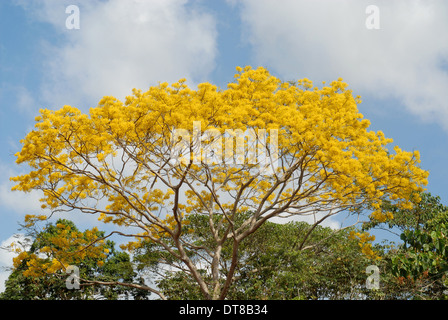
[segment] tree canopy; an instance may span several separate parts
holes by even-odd
[[[40,190],[42,207],[52,213],[63,211],[96,215],[100,221],[117,225],[113,234],[135,239],[125,247],[131,250],[150,243],[163,249],[164,253],[180,263],[181,270],[189,275],[205,299],[225,299],[229,294],[243,260],[239,254],[244,241],[273,217],[316,216],[315,226],[339,212],[357,213],[368,209],[372,220],[383,222],[393,218],[393,214],[381,205],[386,201],[401,209],[411,209],[425,186],[428,173],[419,167],[419,153],[402,151],[398,146],[388,149],[392,141],[382,133],[368,130],[370,123],[359,112],[357,106],[361,101],[340,78],[318,89],[308,78],[286,83],[273,76],[264,68],[238,67],[234,80],[223,90],[209,83],[200,83],[195,90],[188,88],[185,78],[171,85],[161,83],[144,92],[136,89],[123,102],[113,97],[105,97],[86,114],[71,106],[65,106],[58,110],[41,110],[33,130],[21,141],[22,149],[16,155],[18,164],[28,164],[29,172],[10,179],[15,182],[14,190],[25,191]],[[192,241],[198,231],[191,227],[191,217],[205,216],[209,241],[199,244]],[[226,273],[222,275],[223,249],[231,247]],[[60,260],[51,265],[54,270],[66,267],[65,261]],[[369,240],[362,233],[352,233],[363,244]],[[147,288],[152,292],[164,296],[158,288]],[[363,249],[368,255],[373,252],[367,244]],[[199,253],[204,259],[196,259]]]
[[[35,224],[31,224],[28,216],[24,227],[27,231],[27,238],[32,240],[31,246],[24,243],[16,243],[12,245],[18,255],[13,259],[14,267],[11,274],[5,284],[5,291],[0,295],[0,299],[19,300],[28,300],[39,299],[43,300],[90,299],[113,299],[131,297],[135,299],[146,298],[151,293],[146,290],[130,289],[119,285],[120,282],[130,283],[139,281],[137,274],[133,268],[130,256],[124,252],[116,251],[114,242],[101,240],[105,233],[95,228],[82,232],[69,220],[59,219],[54,223],[47,223],[43,230],[37,231]],[[72,274],[66,272],[68,266],[77,266],[77,276],[78,288],[68,287],[67,282]]]

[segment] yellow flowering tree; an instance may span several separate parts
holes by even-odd
[[[359,97],[355,97],[341,78],[319,89],[307,78],[293,83],[283,82],[263,68],[253,69],[249,67],[238,68],[234,80],[223,90],[209,83],[200,83],[196,90],[188,88],[185,78],[174,84],[161,83],[145,92],[136,89],[123,102],[113,97],[104,97],[87,115],[69,105],[57,110],[41,110],[33,130],[22,141],[22,150],[17,153],[17,163],[28,163],[29,173],[11,178],[16,184],[13,189],[23,191],[40,190],[42,194],[42,207],[54,211],[80,212],[97,215],[99,220],[117,225],[115,233],[135,239],[126,246],[131,249],[149,241],[155,243],[181,263],[177,267],[191,274],[206,299],[224,299],[229,290],[238,261],[239,244],[268,220],[274,217],[317,215],[316,224],[342,211],[356,213],[368,207],[371,219],[382,221],[393,218],[392,213],[383,211],[381,204],[385,199],[402,208],[409,208],[426,183],[427,172],[419,168],[419,152],[406,152],[397,147],[390,151],[387,147],[392,141],[382,133],[367,130],[370,124],[358,111]],[[209,216],[209,229],[214,241],[206,247],[196,245],[191,239],[195,231],[188,226],[188,217],[191,213]],[[221,253],[224,244],[231,242],[233,250],[232,261],[222,274]],[[244,212],[252,212],[242,223],[234,223]],[[200,268],[206,271],[212,280],[206,281]],[[192,253],[200,251],[202,259],[198,260]]]
[[[134,270],[128,254],[116,251],[114,241],[104,239],[104,231],[100,231],[95,227],[81,232],[71,220],[59,219],[54,223],[48,223],[42,228],[36,223],[47,220],[45,216],[26,215],[23,228],[26,232],[25,238],[11,245],[11,249],[17,254],[13,259],[13,266],[12,271],[5,283],[5,291],[0,295],[0,299],[18,300],[86,299],[116,299],[120,295],[133,296],[134,299],[144,299],[151,293],[147,290],[139,290],[139,279]]]
[[[90,260],[94,261],[98,266],[102,266],[106,257],[110,250],[110,244],[106,244],[105,240],[101,239],[100,233],[96,227],[81,233],[74,225],[63,220],[58,220],[55,226],[50,225],[44,232],[39,233],[34,244],[30,250],[17,246],[13,249],[18,255],[13,260],[13,265],[15,269],[24,264],[27,266],[22,274],[26,277],[38,277],[47,274],[54,274],[61,271],[65,272],[70,265],[79,265],[85,261]],[[27,215],[25,218],[25,228],[32,229],[37,221],[42,220],[46,220],[46,216],[39,216]]]

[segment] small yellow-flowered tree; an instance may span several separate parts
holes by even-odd
[[[17,268],[25,261],[27,266],[23,273],[24,276],[38,277],[44,274],[53,274],[59,271],[65,271],[71,265],[77,265],[81,263],[86,259],[93,258],[98,266],[102,266],[109,250],[104,240],[99,237],[98,229],[95,227],[84,232],[73,230],[69,224],[59,222],[52,228],[52,233],[38,234],[36,241],[38,247],[31,252],[13,243],[14,251],[19,254],[13,260],[13,268]],[[48,218],[43,215],[38,216],[28,215],[25,218],[25,227],[32,229],[38,220],[45,220]],[[44,239],[41,234],[45,235]]]
[[[87,115],[69,105],[56,111],[41,110],[34,129],[22,140],[23,148],[17,155],[17,163],[28,163],[29,173],[12,178],[15,190],[27,191],[38,190],[42,192],[42,207],[55,211],[81,212],[97,215],[100,221],[117,224],[115,233],[134,238],[126,247],[133,249],[148,241],[155,243],[172,256],[178,267],[191,274],[206,299],[224,299],[232,282],[239,262],[238,250],[240,243],[270,218],[319,214],[316,224],[342,211],[356,213],[368,208],[372,219],[383,221],[394,218],[391,213],[382,211],[382,202],[387,199],[402,208],[409,208],[424,188],[428,174],[420,168],[418,152],[406,152],[395,146],[391,151],[386,146],[392,142],[381,133],[367,130],[370,124],[358,111],[359,97],[355,97],[341,78],[318,89],[307,79],[284,83],[263,68],[238,67],[234,80],[223,90],[209,83],[199,84],[196,90],[190,89],[183,79],[172,85],[162,83],[144,92],[137,90],[123,102],[113,97],[105,97]],[[199,245],[193,240],[195,232],[188,225],[188,217],[193,214],[207,215],[213,243]],[[222,265],[221,254],[223,245],[231,242],[232,258],[230,264]],[[363,235],[352,235],[360,238],[365,252],[371,254]],[[241,223],[234,222],[246,212],[252,213]]]

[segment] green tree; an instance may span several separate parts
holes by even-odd
[[[291,222],[284,224],[268,222],[241,243],[238,257],[240,263],[234,274],[233,282],[228,294],[228,299],[359,299],[367,296],[370,292],[365,288],[366,274],[366,266],[378,263],[363,253],[358,240],[349,235],[357,229],[352,227],[344,230],[334,230],[328,227],[314,226],[304,222]],[[182,271],[180,261],[171,260],[164,250],[151,242],[135,250],[135,261],[139,268],[152,270],[165,276],[156,284],[168,299],[204,299],[192,276]],[[208,226],[207,216],[195,215],[190,217],[190,228],[195,230],[189,240],[198,247],[207,248],[214,241],[207,230]],[[227,274],[232,258],[232,246],[228,245],[222,248],[222,279]],[[203,278],[208,282],[212,282],[213,277],[209,269],[203,267],[200,271]],[[206,253],[197,253],[198,262],[206,257]],[[246,219],[242,217],[240,223]]]
[[[365,228],[383,227],[400,230],[400,239],[404,242],[394,247],[385,255],[384,283],[385,287],[384,297],[391,299],[446,299],[448,286],[447,276],[448,272],[448,207],[442,204],[439,196],[433,196],[429,193],[421,193],[422,201],[409,210],[400,209],[390,204],[385,203],[385,209],[393,213],[394,219],[384,224],[373,223],[365,224]]]
[[[22,147],[16,154],[18,164],[27,165],[22,175],[10,178],[15,182],[13,190],[28,192],[35,190],[41,193],[42,208],[54,212],[82,212],[91,214],[105,223],[112,223],[116,235],[128,237],[130,247],[139,245],[143,241],[151,240],[183,264],[178,266],[193,277],[206,299],[225,299],[240,268],[238,259],[241,243],[271,218],[290,216],[306,216],[313,213],[328,217],[343,211],[355,214],[368,205],[373,208],[370,219],[384,221],[391,217],[380,209],[383,199],[388,198],[401,208],[410,208],[414,193],[426,186],[428,173],[420,168],[419,151],[407,152],[396,146],[390,151],[391,140],[380,131],[369,130],[370,123],[358,110],[359,99],[340,78],[319,89],[308,79],[298,80],[296,84],[285,83],[261,67],[256,69],[238,67],[234,80],[223,89],[209,83],[202,83],[190,90],[183,79],[174,84],[162,83],[144,92],[136,89],[123,102],[109,96],[102,99],[97,106],[84,113],[69,105],[57,110],[41,110],[34,127],[21,141]],[[190,214],[207,215],[207,231],[213,240],[208,247],[199,247],[188,241],[193,229],[188,227]],[[228,245],[232,247],[231,265],[226,267],[221,254]],[[204,279],[199,271],[208,262],[213,280]],[[236,229],[236,222],[247,210],[253,213]],[[50,268],[59,268],[64,261],[55,262]],[[197,259],[200,254],[206,254],[206,259]],[[147,288],[158,295],[157,288]],[[122,226],[131,227],[122,232]],[[223,275],[223,266],[228,273]]]
[[[27,251],[21,251],[14,261],[15,267],[5,283],[5,291],[1,294],[0,299],[18,300],[91,299],[116,299],[120,296],[137,299],[145,298],[149,295],[148,291],[120,285],[117,283],[129,283],[138,281],[128,254],[123,252],[116,251],[114,241],[106,240],[99,248],[108,255],[97,254],[98,252],[93,250],[94,254],[84,254],[83,259],[70,261],[69,256],[76,253],[90,250],[92,246],[80,248],[80,238],[90,242],[92,235],[99,239],[105,236],[103,231],[91,230],[80,232],[73,222],[60,218],[55,224],[47,224],[43,231],[36,232],[34,224],[28,224],[24,226],[28,231],[28,236],[34,240]],[[64,259],[68,262],[73,262],[79,270],[79,276],[82,280],[79,289],[67,288],[66,281],[70,274],[66,273],[63,268],[56,271],[50,270],[54,265],[54,260]],[[62,250],[69,254],[62,256],[58,253]]]

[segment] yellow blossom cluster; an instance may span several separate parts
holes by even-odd
[[[357,239],[362,252],[367,258],[374,260],[380,260],[381,258],[372,248],[372,244],[371,242],[375,240],[375,236],[371,235],[367,232],[359,232],[351,231],[349,235],[350,240],[351,239]]]
[[[381,204],[386,199],[403,208],[409,208],[427,183],[428,173],[419,167],[420,157],[418,151],[408,152],[396,147],[389,151],[388,146],[392,141],[382,133],[368,130],[370,123],[358,112],[359,97],[353,95],[341,78],[318,88],[308,78],[286,83],[273,76],[264,68],[238,67],[233,81],[223,90],[209,83],[200,83],[195,90],[188,87],[184,78],[174,84],[162,83],[145,91],[134,89],[124,102],[108,95],[86,114],[71,106],[64,106],[59,110],[41,110],[33,130],[21,141],[22,149],[16,154],[18,163],[27,163],[31,171],[10,179],[16,183],[13,189],[22,191],[43,190],[42,206],[53,210],[62,207],[98,214],[100,220],[127,226],[138,226],[151,236],[168,228],[178,227],[180,214],[219,212],[224,215],[247,209],[260,213],[271,208],[295,209],[298,215],[305,205],[328,209],[334,205],[348,209],[362,205],[373,208],[371,218],[382,221],[392,218],[391,213],[383,212]],[[278,130],[278,166],[272,176],[267,177],[253,173],[256,165],[245,162],[239,165],[230,165],[224,161],[210,165],[204,162],[174,166],[170,161],[170,153],[178,142],[171,138],[175,129],[184,129],[193,136],[194,122],[201,125],[201,132],[216,128],[222,135],[227,130]],[[177,210],[173,215],[173,220],[161,220],[159,215],[171,211],[173,207]],[[184,185],[183,195],[175,194],[176,187],[181,181]],[[271,138],[269,134],[265,140],[268,147]],[[235,144],[228,146],[235,150]]]
[[[73,230],[71,226],[63,221],[56,224],[49,233],[47,229],[40,233],[36,238],[33,246],[36,246],[33,251],[28,251],[16,245],[14,250],[18,255],[12,259],[14,268],[23,267],[23,276],[27,276],[35,277],[46,274],[51,274],[65,269],[70,265],[78,265],[81,263],[85,263],[86,259],[94,259],[99,267],[103,265],[109,251],[105,244],[104,240],[100,239],[98,235],[98,229],[95,227],[84,232]],[[27,215],[25,219],[29,223],[34,220],[42,220],[42,216]]]

